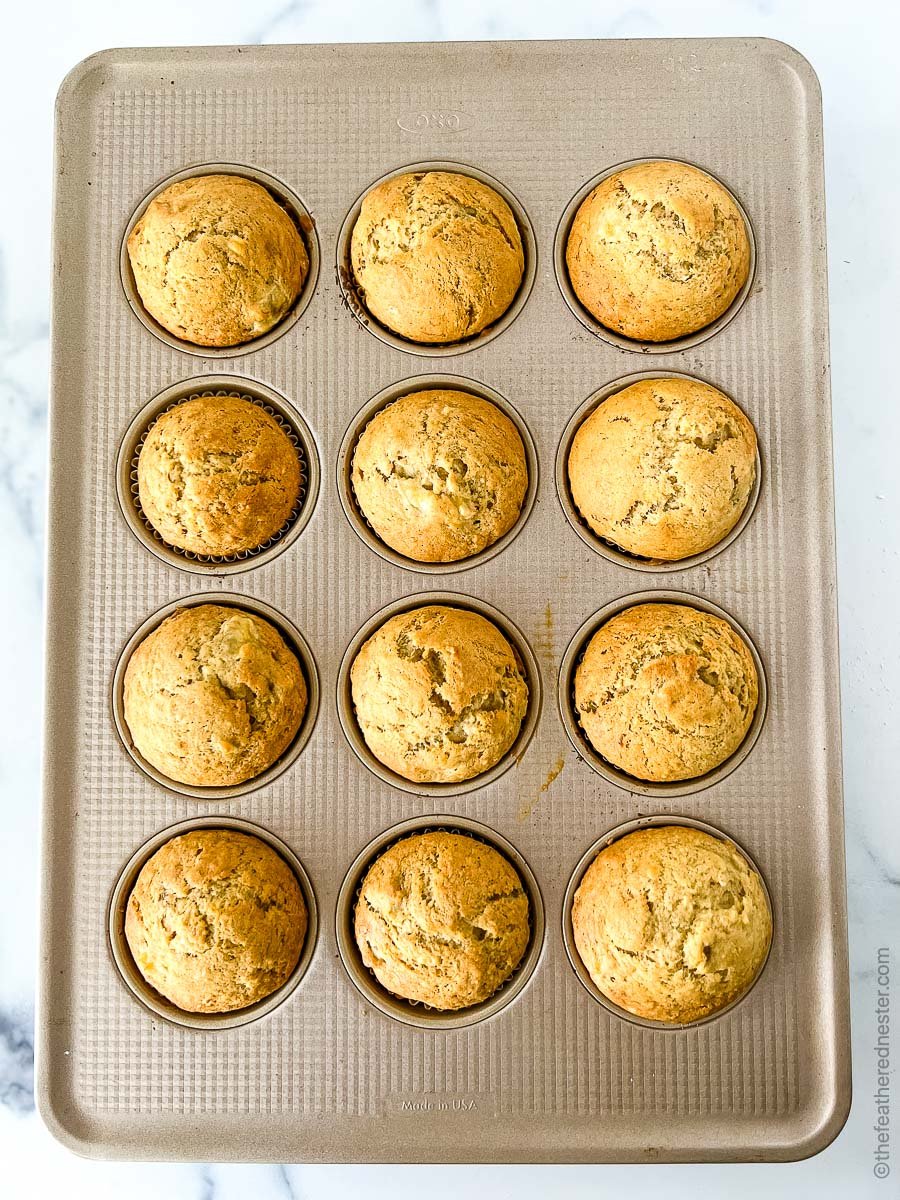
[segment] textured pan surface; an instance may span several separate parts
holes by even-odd
[[[811,1153],[836,1134],[850,1101],[820,96],[807,63],[779,42],[733,40],[222,48],[107,52],[77,67],[63,86],[58,109],[53,328],[48,675],[41,1001],[38,1034],[40,1108],[59,1138],[93,1156],[270,1160],[583,1161],[793,1158]],[[287,183],[306,203],[327,265],[348,209],[369,183],[392,169],[432,159],[473,165],[496,177],[519,198],[536,232],[538,276],[518,319],[484,346],[442,360],[443,369],[495,387],[520,413],[534,436],[541,468],[537,503],[522,533],[486,564],[441,578],[441,589],[475,595],[509,616],[538,656],[545,699],[536,734],[518,764],[487,787],[437,801],[388,788],[357,757],[341,733],[335,702],[337,667],[351,637],[379,607],[429,588],[432,577],[390,565],[364,545],[342,511],[335,482],[338,447],[352,416],[382,388],[423,371],[423,360],[380,342],[342,306],[338,284],[324,264],[310,304],[292,330],[263,348],[222,361],[221,370],[274,387],[309,423],[321,461],[323,489],[304,535],[273,561],[226,580],[188,574],[157,559],[131,535],[115,498],[115,453],[134,414],[164,387],[209,372],[209,361],[163,344],[131,312],[119,279],[120,239],[137,202],[161,179],[196,162],[248,163]],[[768,965],[748,999],[716,1021],[682,1032],[640,1028],[604,1011],[582,986],[567,961],[560,930],[564,889],[583,852],[608,829],[661,809],[709,822],[739,842],[761,867],[773,896],[776,936]],[[319,901],[320,937],[302,987],[270,1015],[241,1029],[204,1034],[152,1018],[123,985],[106,946],[106,906],[123,865],[144,841],[177,820],[220,813],[250,820],[279,836],[304,863]],[[509,840],[535,871],[548,924],[542,959],[526,989],[490,1020],[458,1031],[415,1029],[392,1020],[364,1000],[342,967],[334,940],[334,905],[347,868],[365,844],[399,821],[436,812],[479,820]],[[719,605],[747,630],[765,662],[770,704],[760,739],[737,770],[708,790],[661,803],[617,788],[576,757],[553,704],[561,655],[579,626],[606,603],[648,587],[695,593]],[[155,610],[181,596],[221,587],[268,603],[304,631],[319,669],[323,703],[311,741],[290,769],[259,791],[216,803],[173,795],[138,771],[116,735],[110,704],[112,672],[128,635]],[[695,374],[728,392],[756,424],[766,473],[750,523],[728,548],[699,567],[642,575],[598,556],[568,525],[555,493],[554,455],[571,413],[606,382],[649,367]],[[554,234],[572,195],[606,166],[648,154],[688,159],[722,177],[750,213],[759,256],[753,294],[729,326],[692,350],[648,358],[619,350],[588,332],[564,303],[553,270]]]

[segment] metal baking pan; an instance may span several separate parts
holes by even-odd
[[[43,1117],[62,1142],[92,1157],[284,1161],[676,1161],[793,1159],[814,1153],[836,1136],[849,1108],[848,1004],[820,93],[811,67],[789,47],[765,39],[121,49],[87,59],[64,81],[57,109],[46,736],[38,1089]],[[450,163],[498,181],[515,203],[527,248],[526,280],[509,321],[440,355],[442,372],[501,400],[527,433],[534,503],[495,554],[435,573],[379,549],[345,485],[351,438],[381,401],[434,377],[435,357],[369,322],[346,275],[346,224],[365,188],[388,173],[419,163]],[[627,823],[669,814],[733,838],[760,867],[772,900],[775,936],[769,960],[751,992],[727,1013],[677,1031],[642,1025],[599,1003],[567,959],[565,894],[587,850]],[[579,527],[556,475],[557,452],[575,413],[614,382],[645,371],[693,374],[721,388],[748,412],[760,437],[761,485],[753,513],[719,553],[669,569],[608,553]],[[185,598],[222,592],[231,602],[265,606],[304,648],[305,670],[319,681],[318,711],[299,749],[248,790],[181,795],[144,769],[117,728],[116,668],[133,632]],[[593,616],[647,590],[692,595],[744,629],[764,666],[768,702],[748,753],[696,788],[640,789],[591,760],[567,716],[565,673]],[[220,819],[260,828],[303,872],[319,918],[296,976],[274,1000],[238,1021],[183,1021],[140,991],[116,926],[129,874],[169,826]],[[435,588],[500,614],[535,676],[530,726],[510,762],[474,788],[410,788],[373,769],[355,735],[340,668],[348,647],[378,612]],[[582,189],[616,164],[650,156],[690,160],[722,179],[743,205],[755,235],[753,284],[716,328],[660,350],[599,335],[558,276],[560,239]],[[454,825],[524,865],[536,919],[527,961],[493,1003],[454,1022],[396,1009],[363,975],[345,931],[358,873],[377,848],[410,829]],[[261,342],[212,356],[162,336],[141,314],[121,252],[123,237],[145,199],[171,176],[222,164],[263,179],[293,212],[319,267],[290,318]],[[133,451],[156,413],[196,390],[235,386],[279,415],[304,450],[306,491],[300,511],[263,552],[236,562],[190,560],[155,542],[133,503]]]

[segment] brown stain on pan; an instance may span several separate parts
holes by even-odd
[[[537,796],[530,802],[526,802],[521,805],[517,813],[517,819],[520,823],[526,821],[542,798],[562,772],[565,766],[565,755],[560,755],[548,772],[540,788]]]

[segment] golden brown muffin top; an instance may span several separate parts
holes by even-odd
[[[390,618],[364,643],[351,666],[351,689],[358,725],[370,750],[384,765],[410,781],[440,783],[465,781],[486,771],[500,761],[516,740],[528,706],[528,684],[512,647],[496,625],[475,611],[431,604]]]
[[[202,786],[232,786],[254,777],[272,765],[289,746],[299,727],[307,705],[307,687],[297,657],[269,621],[237,607],[204,604],[179,609],[142,640],[130,657],[124,679],[124,716],[136,748],[153,767],[177,782]]]
[[[495,849],[466,835],[439,831],[410,836],[389,847],[370,868],[363,881],[355,911],[355,936],[364,963],[387,990],[397,996],[441,1010],[459,1010],[487,1000],[510,977],[524,954],[529,940],[529,901],[515,868]]]
[[[749,277],[750,245],[746,224],[730,193],[708,174],[687,164],[665,160],[633,165],[602,180],[579,207],[568,238],[566,256],[569,277],[579,301],[602,325],[627,337],[652,342],[670,341],[706,327],[727,310]]]
[[[236,395],[204,396],[192,398],[163,413],[149,430],[138,459],[139,500],[143,514],[168,544],[199,555],[230,556],[259,547],[283,527],[297,504],[301,482],[299,456],[285,429],[262,407]]]
[[[303,239],[290,217],[264,187],[239,175],[200,175],[171,184],[152,200],[128,237],[127,249],[137,291],[148,313],[172,335],[197,345],[219,347],[236,345],[260,337],[280,321],[297,299],[310,264]]]
[[[519,230],[509,205],[494,189],[465,174],[442,171],[398,175],[373,187],[364,198],[351,240],[351,265],[365,307],[377,320],[407,339],[423,343],[449,343],[473,336],[501,317],[515,297],[524,273],[524,254]]]
[[[687,605],[666,603],[648,603],[631,606],[606,621],[593,636],[575,674],[575,701],[578,718],[591,745],[610,763],[640,780],[669,782],[700,777],[724,762],[741,744],[752,722],[758,699],[758,679],[754,660],[744,640],[725,619]]]
[[[299,959],[305,938],[308,917],[303,895],[293,871],[271,847],[257,837],[229,830],[208,829],[189,832],[167,841],[142,867],[126,905],[125,936],[139,972],[154,989],[185,1012],[226,1012],[247,1007],[274,992],[288,979]]]
[[[642,1018],[680,1024],[709,1016],[739,998],[754,980],[767,956],[772,934],[771,916],[763,885],[757,872],[729,842],[681,825],[642,829],[620,838],[600,852],[587,871],[574,897],[572,919],[577,951],[597,988],[612,1002]]]
[[[529,483],[524,447],[516,426],[496,405],[469,393],[453,390],[423,390],[401,397],[375,415],[358,439],[352,459],[352,484],[361,511],[378,536],[397,552],[424,563],[456,561],[478,553],[501,538],[516,522]]]
[[[720,391],[695,379],[644,379],[605,399],[581,425],[573,440],[568,459],[568,473],[573,502],[594,532],[630,554],[672,562],[696,554],[719,543],[740,519],[749,500],[756,476],[756,437],[752,424],[738,407]]]

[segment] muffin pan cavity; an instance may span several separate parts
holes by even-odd
[[[676,825],[698,830],[725,842],[736,850],[756,872],[760,879],[770,915],[773,916],[773,906],[765,878],[753,859],[742,846],[720,830],[702,821],[684,815],[652,815],[630,820],[606,832],[587,849],[578,862],[565,889],[562,912],[562,937],[569,962],[580,983],[595,1001],[610,1013],[632,1024],[651,1029],[672,1032],[702,1026],[721,1019],[743,1002],[763,975],[771,950],[771,945],[748,987],[730,1003],[715,1012],[700,1019],[681,1024],[647,1019],[630,1012],[611,1001],[595,984],[580,956],[575,941],[572,917],[572,909],[575,895],[587,870],[601,851],[618,839],[641,829]]]
[[[170,386],[156,396],[134,416],[120,444],[116,464],[116,491],[122,513],[131,532],[155,556],[179,570],[214,576],[223,576],[245,572],[269,562],[290,547],[304,530],[313,514],[318,496],[320,476],[319,461],[314,436],[304,420],[273,388],[238,376],[212,375],[195,378]],[[293,512],[276,534],[256,548],[229,556],[201,555],[169,545],[147,519],[141,509],[138,491],[138,459],[145,439],[160,416],[180,404],[200,396],[234,396],[257,405],[276,420],[295,448],[300,466],[300,492]]]
[[[339,953],[350,980],[365,999],[386,1016],[407,1025],[439,1032],[466,1028],[480,1023],[498,1014],[523,993],[540,962],[544,941],[544,906],[537,880],[528,864],[511,843],[494,830],[474,820],[462,816],[432,815],[407,820],[387,830],[366,845],[350,866],[339,890],[335,916],[335,932]],[[495,849],[516,869],[529,901],[530,936],[527,948],[513,972],[494,994],[479,1004],[455,1011],[443,1011],[395,996],[384,988],[363,962],[354,936],[354,913],[362,882],[370,866],[391,846],[408,837],[432,831],[442,831],[466,835]]]
[[[590,179],[576,192],[563,212],[556,231],[553,252],[554,269],[558,285],[567,306],[582,325],[599,338],[620,349],[647,354],[665,354],[687,350],[699,345],[723,330],[740,311],[752,291],[756,272],[756,244],[753,226],[746,211],[730,187],[704,165],[664,155],[657,157],[641,157],[618,163],[604,170]],[[730,195],[742,217],[746,228],[750,251],[750,260],[747,278],[740,291],[725,312],[703,328],[679,338],[665,342],[640,341],[625,337],[601,324],[582,304],[575,292],[570,279],[566,262],[566,250],[573,221],[581,205],[598,185],[610,176],[627,168],[656,161],[682,163],[697,168],[721,185]]]
[[[408,353],[428,357],[446,357],[482,347],[502,333],[516,318],[525,306],[535,280],[537,269],[537,243],[531,222],[524,208],[514,194],[499,181],[480,169],[464,163],[442,160],[430,160],[408,164],[390,171],[369,183],[357,198],[345,216],[338,235],[336,250],[336,277],[344,305],[360,325],[387,345]],[[520,233],[524,255],[524,270],[521,282],[512,303],[498,319],[480,332],[461,341],[437,344],[415,342],[399,335],[376,319],[367,309],[354,275],[351,260],[351,240],[364,198],[375,187],[397,176],[431,171],[453,172],[471,177],[491,188],[503,198],[511,209]]]
[[[644,558],[626,551],[596,534],[581,514],[572,497],[568,469],[568,461],[573,441],[580,427],[605,400],[641,380],[672,378],[695,380],[699,377],[676,371],[651,371],[630,374],[609,382],[588,397],[575,411],[565,427],[557,449],[555,467],[555,480],[558,499],[568,522],[584,543],[608,561],[633,570],[661,574],[687,570],[709,561],[736,541],[752,519],[761,492],[763,470],[760,452],[757,444],[755,479],[744,511],[732,529],[718,542],[703,552],[673,561]]]
[[[263,348],[280,338],[295,326],[312,300],[317,284],[320,266],[320,253],[315,221],[300,196],[283,181],[261,169],[243,164],[223,162],[204,162],[173,173],[154,185],[137,204],[122,235],[119,257],[119,275],[126,299],[133,313],[149,332],[174,349],[201,357],[232,359]],[[285,316],[267,332],[249,341],[225,347],[203,346],[176,337],[152,317],[145,307],[138,292],[129,258],[127,245],[130,234],[152,201],[170,185],[188,179],[208,175],[233,175],[248,179],[264,187],[277,203],[287,212],[303,240],[308,258],[308,269],[298,296]]]
[[[299,859],[285,842],[269,831],[246,820],[224,816],[211,816],[185,820],[160,831],[139,847],[122,868],[111,894],[107,910],[107,934],[110,953],[118,973],[129,992],[150,1014],[185,1029],[207,1032],[225,1031],[244,1026],[272,1013],[289,1000],[305,976],[315,953],[318,935],[318,913],[315,893],[311,881]],[[125,913],[131,891],[142,868],[159,849],[173,838],[196,830],[231,830],[256,837],[273,849],[286,863],[296,878],[307,909],[307,928],[300,956],[288,979],[274,992],[246,1008],[222,1013],[195,1013],[182,1010],[165,998],[146,981],[134,961],[125,934]]]
[[[762,731],[767,709],[767,684],[763,663],[755,644],[739,623],[728,613],[703,597],[682,592],[659,589],[627,595],[603,607],[584,622],[571,640],[562,658],[558,679],[558,707],[565,731],[576,752],[595,771],[609,782],[628,792],[646,796],[675,798],[696,794],[723,780],[735,770],[749,754]],[[591,639],[600,627],[617,614],[633,606],[648,603],[669,603],[689,606],[726,620],[746,644],[755,665],[758,681],[758,700],[750,726],[738,748],[719,766],[701,776],[669,783],[642,780],[630,775],[616,767],[595,750],[582,728],[575,705],[575,672]]]
[[[112,691],[112,709],[116,729],[123,746],[134,762],[151,780],[170,791],[202,800],[227,800],[261,789],[277,778],[293,764],[308,743],[318,716],[320,693],[318,671],[308,643],[298,628],[283,615],[267,604],[250,596],[211,591],[186,596],[159,609],[144,621],[133,633],[120,653],[113,676]],[[258,775],[239,784],[223,787],[202,787],[178,782],[161,773],[144,758],[134,744],[125,716],[124,701],[124,679],[130,657],[138,645],[169,616],[181,609],[206,604],[221,605],[252,613],[270,622],[297,656],[307,688],[307,705],[299,727],[288,749],[269,767]]]
[[[538,490],[539,474],[537,451],[529,429],[520,415],[507,400],[491,387],[467,378],[446,374],[427,374],[406,379],[390,385],[373,397],[354,417],[343,436],[337,458],[337,486],[342,507],[354,531],[371,550],[392,565],[411,571],[434,575],[456,573],[484,564],[505,550],[523,530],[531,513]],[[376,415],[398,399],[411,393],[426,390],[452,390],[466,392],[492,403],[515,425],[523,444],[528,474],[528,485],[518,517],[512,527],[494,543],[470,557],[449,562],[422,562],[408,557],[394,550],[384,542],[369,524],[358,503],[352,481],[352,467],[354,451],[359,438]]]
[[[536,657],[521,631],[498,609],[472,596],[449,592],[426,592],[405,597],[386,606],[371,616],[357,632],[346,649],[338,669],[337,688],[337,708],[342,729],[353,751],[364,765],[380,779],[394,789],[425,797],[448,797],[466,794],[486,787],[498,779],[522,758],[538,724],[542,701],[541,679]],[[479,614],[495,625],[508,641],[523,672],[528,686],[528,706],[516,739],[500,760],[492,767],[471,779],[449,783],[427,783],[408,780],[384,765],[368,747],[356,717],[351,690],[350,672],[354,661],[362,646],[387,620],[400,614],[431,604],[463,609]]]

